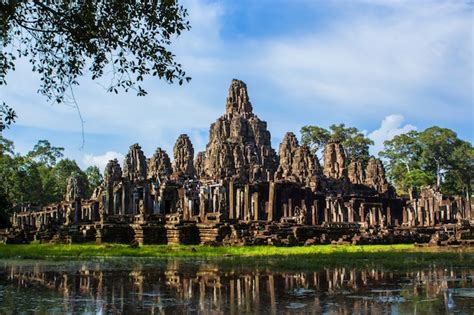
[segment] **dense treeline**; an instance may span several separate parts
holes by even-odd
[[[86,192],[89,196],[95,187],[99,185],[102,179],[99,169],[95,166],[88,167],[84,172],[74,160],[67,159],[63,159],[63,148],[53,146],[46,140],[41,140],[25,156],[14,152],[14,146],[13,142],[4,138],[0,138],[0,227],[6,226],[8,220],[8,216],[14,207],[22,204],[43,205],[63,200],[66,190],[67,182],[67,178],[75,173],[81,177],[86,185]]]

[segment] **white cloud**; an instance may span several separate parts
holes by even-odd
[[[389,140],[398,135],[417,129],[415,126],[409,124],[403,125],[403,123],[405,120],[404,116],[400,115],[389,115],[384,118],[381,123],[380,127],[369,134],[368,133],[368,137],[374,141],[374,146],[370,147],[371,154],[376,155],[383,149],[383,145],[384,141]]]
[[[323,109],[334,113],[346,110],[364,115],[374,111],[388,110],[394,106],[402,113],[409,111],[427,117],[439,117],[440,109],[450,106],[457,113],[466,111],[466,101],[470,100],[473,81],[472,11],[462,2],[426,2],[368,1],[376,10],[370,10],[362,6],[342,20],[335,19],[326,29],[291,37],[274,39],[263,45],[260,60],[261,71],[267,80],[275,82],[281,89],[298,101],[312,106],[316,103],[331,104],[330,109]],[[433,90],[448,98],[461,96],[462,102],[452,102],[448,104],[439,100],[439,95],[427,92]],[[427,104],[438,109],[427,112],[421,104]],[[349,5],[343,1],[342,9]]]
[[[137,97],[133,92],[116,95],[105,91],[100,85],[88,79],[80,79],[80,86],[75,89],[75,95],[85,121],[86,143],[85,150],[97,152],[97,146],[91,148],[91,138],[100,135],[113,135],[118,140],[140,143],[146,153],[151,154],[159,146],[170,152],[179,134],[189,133],[192,141],[198,142],[198,148],[203,149],[202,138],[197,138],[200,130],[207,130],[211,122],[224,112],[224,100],[220,103],[208,102],[213,98],[209,97],[215,78],[209,75],[219,69],[219,58],[213,54],[218,51],[221,44],[219,39],[220,19],[223,13],[223,7],[218,3],[209,3],[193,0],[186,0],[185,5],[189,12],[189,19],[192,26],[191,30],[182,34],[174,43],[172,50],[177,56],[177,61],[182,64],[188,75],[193,77],[191,83],[181,86],[167,84],[157,79],[146,80],[143,85],[149,93],[146,97]],[[61,104],[52,105],[47,102],[45,97],[35,92],[40,84],[37,75],[32,74],[30,65],[25,58],[17,61],[17,70],[10,73],[7,79],[9,83],[18,82],[23,84],[11,84],[1,92],[7,103],[14,106],[18,116],[17,125],[54,131],[60,136],[60,132],[74,132],[79,134],[75,147],[79,147],[81,143],[81,124],[75,108]],[[103,143],[99,150],[118,150]],[[125,145],[124,152],[129,147]],[[78,151],[74,148],[70,151]],[[226,83],[230,82],[231,76]]]
[[[132,93],[115,95],[106,92],[90,80],[82,80],[75,93],[86,123],[86,150],[89,161],[101,156],[104,151],[125,152],[130,144],[139,142],[147,156],[151,156],[158,145],[171,155],[174,143],[180,133],[188,133],[197,151],[206,148],[208,126],[224,113],[225,94],[230,80],[235,77],[247,81],[250,97],[260,118],[267,121],[275,143],[289,130],[297,132],[301,126],[308,124],[327,126],[332,123],[344,123],[363,129],[374,129],[373,123],[394,112],[407,117],[416,125],[445,124],[451,128],[472,119],[472,13],[463,2],[434,2],[368,1],[357,5],[335,0],[335,10],[341,9],[334,20],[303,29],[297,34],[284,33],[254,38],[251,31],[235,36],[221,32],[230,10],[228,2],[187,0],[183,4],[188,8],[192,29],[178,38],[172,48],[178,61],[194,80],[183,86],[169,85],[157,80],[147,80],[144,85],[150,94],[140,99]],[[8,88],[2,88],[2,98],[16,109],[19,117],[17,125],[49,130],[60,139],[62,132],[77,133],[77,142],[65,147],[69,153],[81,160],[85,152],[77,150],[81,143],[79,119],[74,109],[63,105],[50,106],[41,95],[35,93],[40,81],[30,72],[31,66],[25,61],[17,64],[17,70],[9,75]],[[386,137],[399,129],[404,130],[403,122],[384,133]],[[373,132],[380,137],[375,151],[380,150],[384,135]],[[376,9],[364,11],[365,6],[372,6]],[[108,141],[90,141],[102,137]],[[310,0],[308,10],[315,3]],[[263,15],[262,19],[275,18]]]
[[[107,163],[111,160],[116,159],[118,160],[120,164],[122,164],[124,160],[124,155],[120,153],[112,151],[108,151],[102,155],[84,154],[82,162],[85,167],[93,166],[97,166],[103,174],[103,172]]]

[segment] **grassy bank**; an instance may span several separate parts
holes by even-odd
[[[136,248],[121,244],[75,244],[71,245],[49,244],[30,244],[26,245],[0,245],[0,257],[36,258],[55,257],[142,257],[217,257],[228,256],[251,257],[274,256],[306,255],[325,254],[338,254],[374,253],[411,251],[415,250],[414,246],[409,244],[391,245],[374,245],[354,246],[340,245],[342,246],[324,245],[289,247],[258,246],[220,247],[181,245],[146,245]]]
[[[0,258],[43,259],[54,259],[79,260],[92,258],[117,257],[159,258],[166,259],[174,258],[181,259],[211,260],[233,266],[261,266],[278,268],[301,269],[309,268],[314,269],[332,266],[363,267],[361,268],[374,267],[393,270],[429,266],[474,267],[474,249],[460,249],[418,248],[412,245],[403,244],[397,245],[368,245],[358,246],[342,245],[338,246],[328,245],[320,245],[300,247],[273,247],[269,246],[227,247],[190,246],[147,245],[135,248],[120,244],[86,244],[64,245],[42,244],[30,244],[28,245],[0,245]]]

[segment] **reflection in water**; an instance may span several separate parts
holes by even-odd
[[[360,270],[340,268],[332,268],[311,272],[290,272],[253,268],[231,268],[215,263],[178,260],[160,261],[137,261],[110,260],[98,262],[64,262],[60,263],[44,262],[0,261],[0,314],[29,313],[37,314],[90,313],[158,314],[165,313],[241,314],[246,313],[302,313],[309,314],[332,313],[343,314],[364,313],[387,314],[457,312],[474,313],[473,269],[430,269],[403,273],[385,272],[378,270]]]

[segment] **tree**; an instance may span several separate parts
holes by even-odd
[[[474,177],[474,150],[471,144],[458,138],[456,133],[449,129],[433,126],[421,132],[411,131],[405,134],[397,135],[391,140],[384,142],[384,150],[379,153],[385,162],[388,176],[400,193],[409,193],[412,198],[413,192],[424,185],[433,185],[440,188],[442,192],[448,195],[461,194],[469,196],[472,191],[472,181]]]
[[[28,153],[27,157],[41,164],[44,164],[50,166],[54,166],[57,160],[62,158],[63,154],[64,148],[60,147],[56,147],[52,146],[48,140],[39,140],[37,144],[34,146],[33,150]]]
[[[334,124],[329,127],[329,130],[316,126],[305,126],[301,128],[301,140],[303,145],[308,145],[313,153],[315,154],[324,148],[327,142],[332,139],[336,139],[342,142],[346,155],[350,158],[366,161],[369,159],[369,146],[374,144],[372,140],[368,138],[355,127],[346,127],[344,123],[338,125]]]
[[[26,203],[39,204],[42,200],[43,196],[42,181],[37,163],[19,155],[10,155],[6,154],[0,157],[0,189],[12,205]]]
[[[87,196],[90,197],[95,188],[97,188],[102,182],[103,178],[98,167],[96,166],[89,166],[85,171],[88,183]]]
[[[13,154],[14,148],[14,146],[13,141],[7,139],[1,136],[0,137],[0,157],[1,157],[6,154]]]
[[[68,179],[72,174],[76,173],[80,178],[83,183],[87,183],[87,176],[80,168],[74,160],[66,159],[62,159],[53,167],[52,171],[52,175],[54,179],[55,183],[54,192],[54,198],[53,202],[57,202],[63,200],[66,193]]]
[[[442,184],[442,190],[449,195],[464,193],[467,200],[472,192],[472,188],[474,185],[474,149],[470,143],[462,140],[457,143],[457,144],[449,156],[449,163],[444,176],[444,181]]]
[[[419,141],[419,133],[413,130],[405,134],[397,135],[392,139],[384,142],[384,150],[378,153],[385,161],[387,174],[399,194],[403,194],[408,193],[412,199],[413,197],[414,189],[423,185],[430,184],[432,178],[425,172],[421,170],[421,163],[422,147]]]
[[[426,167],[436,174],[436,185],[440,188],[443,172],[450,168],[451,161],[450,157],[454,149],[459,145],[461,140],[457,138],[457,134],[450,129],[434,126],[429,128],[428,128],[419,134],[420,142],[423,147],[422,154]]]
[[[313,154],[316,154],[323,149],[325,145],[331,138],[331,134],[328,130],[321,127],[315,126],[303,126],[300,131],[301,135],[301,141],[303,145],[307,145],[310,149]]]
[[[8,106],[4,102],[0,104],[0,132],[9,127],[15,120],[17,116],[14,110]],[[1,63],[0,66],[1,68]]]
[[[1,190],[0,191],[0,228],[6,228],[10,226],[10,221],[9,219],[11,214],[12,206],[9,200],[7,195]]]
[[[332,138],[340,140],[345,148],[346,154],[349,158],[359,159],[367,162],[370,156],[369,151],[369,146],[375,144],[372,140],[368,138],[355,127],[345,127],[345,124],[341,124],[337,125],[334,124],[329,127],[332,134]]]
[[[77,175],[85,185],[87,197],[89,197],[94,189],[101,184],[102,178],[98,168],[94,166],[87,169],[86,172],[82,171],[74,160],[66,159],[61,159],[63,156],[63,148],[52,146],[48,140],[40,140],[27,155],[23,156],[14,152],[14,145],[12,141],[0,137],[0,228],[7,225],[9,217],[16,206],[27,204],[42,206],[52,203],[64,200],[68,179],[73,174]]]
[[[145,77],[156,76],[170,83],[177,82],[181,84],[190,80],[180,64],[176,62],[170,48],[173,38],[190,29],[187,10],[175,0],[133,1],[0,1],[0,85],[5,85],[8,72],[15,69],[15,63],[18,57],[28,57],[33,71],[39,74],[41,81],[39,92],[52,101],[62,103],[68,95],[75,103],[72,88],[79,84],[78,79],[86,74],[95,80],[105,77],[111,81],[106,90],[113,92],[134,90],[141,97],[147,93],[139,84]],[[0,108],[2,125],[0,131],[14,120],[15,112],[4,103]]]

